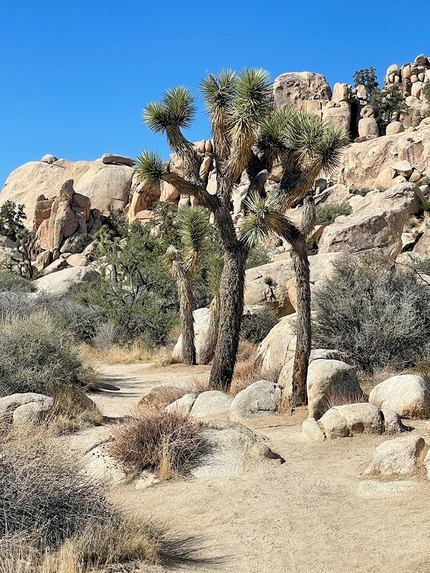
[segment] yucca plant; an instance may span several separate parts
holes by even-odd
[[[190,92],[184,88],[176,88],[165,92],[160,101],[148,105],[144,111],[144,121],[151,130],[165,134],[172,150],[180,156],[182,163],[182,175],[170,170],[170,165],[151,152],[143,152],[140,158],[138,172],[142,180],[151,185],[164,181],[170,183],[182,194],[195,197],[198,203],[211,211],[220,236],[224,255],[224,260],[219,289],[219,316],[218,337],[210,380],[211,388],[228,389],[231,383],[238,347],[244,300],[245,263],[251,247],[272,232],[283,237],[293,246],[298,289],[302,289],[304,301],[309,299],[309,270],[305,243],[306,235],[313,223],[313,210],[310,202],[306,212],[307,216],[299,230],[283,214],[285,209],[306,196],[322,168],[329,169],[337,165],[339,158],[338,150],[347,141],[340,131],[328,127],[316,116],[290,110],[273,111],[272,106],[270,77],[266,71],[259,69],[246,69],[237,73],[225,69],[217,75],[207,74],[200,86],[210,121],[212,133],[214,167],[218,191],[213,195],[207,191],[205,180],[199,176],[201,158],[191,143],[186,140],[181,130],[189,126],[195,114],[195,102]],[[231,198],[234,186],[245,168],[251,181],[245,199],[245,217],[240,230],[235,228],[230,211]],[[277,193],[267,197],[265,186],[268,173],[275,163],[280,163],[284,171]],[[307,324],[307,302],[299,305],[299,330]],[[295,375],[301,377],[301,384],[306,382],[307,358],[306,363]],[[299,352],[302,364],[306,352]],[[305,341],[304,348],[310,347],[310,339]]]
[[[182,338],[182,352],[184,362],[189,365],[196,365],[196,353],[194,337],[194,321],[193,317],[194,299],[191,284],[192,278],[204,249],[205,242],[210,232],[208,219],[204,209],[200,207],[183,207],[178,210],[178,229],[181,240],[181,248],[177,248],[173,245],[168,248],[164,257],[176,281],[179,295]]]

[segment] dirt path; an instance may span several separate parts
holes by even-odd
[[[430,481],[423,475],[397,482],[383,482],[364,479],[361,474],[368,465],[374,447],[386,439],[379,436],[367,436],[336,440],[322,444],[309,443],[301,435],[299,426],[276,426],[271,418],[272,427],[259,428],[270,440],[270,447],[287,461],[281,465],[272,464],[238,477],[169,481],[139,492],[132,485],[123,487],[114,493],[115,501],[132,513],[161,522],[181,536],[195,538],[196,545],[201,548],[200,556],[210,561],[200,566],[187,568],[205,573],[219,571],[235,573],[428,573],[430,569]],[[109,414],[123,415],[149,384],[189,380],[188,376],[205,373],[179,366],[150,370],[141,366],[105,367],[103,377],[121,387],[117,396],[101,399]],[[417,430],[430,442],[427,425],[417,422]]]

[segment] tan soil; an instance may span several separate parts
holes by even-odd
[[[281,466],[273,463],[237,477],[168,481],[145,490],[137,490],[131,485],[121,487],[113,493],[114,500],[131,513],[163,523],[172,531],[185,538],[193,538],[200,555],[207,563],[188,566],[184,569],[203,572],[259,573],[428,573],[430,569],[430,481],[422,474],[404,481],[409,488],[404,493],[393,490],[400,482],[379,481],[375,492],[375,481],[363,478],[362,473],[369,464],[374,447],[388,438],[380,436],[362,436],[336,440],[322,444],[312,443],[302,437],[300,423],[304,414],[299,412],[292,419],[288,415],[267,417],[266,428],[260,422],[258,431],[268,436],[271,448],[286,460]],[[143,365],[114,365],[101,368],[103,379],[122,388],[112,395],[98,394],[98,402],[108,416],[123,416],[129,412],[142,394],[150,387],[160,383],[188,381],[207,374],[208,367],[192,368],[176,365],[160,369],[151,369]],[[429,424],[421,421],[412,424],[430,444]],[[173,567],[172,572],[184,570]]]

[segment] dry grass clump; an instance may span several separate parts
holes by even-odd
[[[362,392],[350,394],[339,392],[332,391],[325,397],[323,410],[326,411],[334,407],[339,406],[350,404],[367,403],[368,401],[368,396]]]
[[[176,561],[191,561],[194,549],[186,539],[181,547],[181,540],[168,539],[162,529],[125,518],[109,504],[98,485],[85,476],[78,464],[67,458],[43,435],[27,440],[0,443],[0,573],[68,573],[133,571],[143,561],[160,564]]]
[[[80,350],[82,356],[85,361],[89,363],[97,363],[104,362],[110,364],[132,364],[142,362],[146,363],[150,362],[157,366],[165,366],[172,363],[171,350],[165,347],[157,348],[149,347],[144,341],[138,340],[127,346],[115,344],[104,349],[97,348],[86,344],[81,345]]]
[[[108,446],[109,453],[130,471],[139,472],[148,469],[157,471],[162,479],[167,479],[175,475],[188,473],[199,456],[205,450],[205,443],[200,431],[199,425],[180,412],[166,412],[162,410],[145,410],[121,424],[117,425],[112,434],[112,440]]]
[[[50,393],[54,400],[48,421],[49,427],[59,434],[71,433],[90,426],[103,424],[103,415],[93,401],[84,393],[82,389],[72,385],[68,385],[60,388],[56,388]]]
[[[137,408],[140,412],[148,409],[153,410],[164,410],[165,407],[174,402],[190,391],[184,387],[172,385],[161,385],[153,388],[144,396],[138,401]]]
[[[373,372],[366,372],[359,370],[357,374],[360,386],[364,390],[362,391],[368,395],[375,386],[391,377],[398,375],[402,372],[396,371],[389,367],[375,369]]]

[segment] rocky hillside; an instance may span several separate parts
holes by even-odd
[[[317,181],[314,190],[318,203],[349,203],[353,212],[347,220],[314,235],[320,242],[320,252],[338,251],[346,248],[357,250],[370,247],[372,240],[359,239],[345,238],[345,233],[338,233],[337,225],[362,227],[364,219],[382,216],[390,208],[396,209],[399,201],[392,198],[401,196],[403,202],[416,193],[427,195],[426,178],[430,176],[430,116],[418,121],[428,107],[422,88],[430,79],[430,58],[420,55],[410,64],[389,66],[384,81],[386,86],[401,85],[405,99],[405,111],[395,115],[386,128],[387,135],[381,137],[365,86],[361,85],[355,88],[343,83],[336,83],[332,90],[323,75],[307,72],[282,73],[273,83],[274,107],[292,106],[320,115],[325,120],[349,132],[353,142],[344,150],[342,163],[338,171],[329,178]],[[131,222],[137,219],[144,222],[151,218],[151,206],[158,200],[187,204],[194,203],[194,199],[179,195],[175,188],[164,182],[159,189],[151,190],[140,183],[134,168],[135,160],[122,156],[106,154],[99,160],[72,162],[46,154],[40,161],[32,161],[16,169],[8,178],[0,195],[0,205],[9,200],[25,205],[28,227],[37,230],[37,247],[39,251],[50,252],[52,256],[45,256],[46,261],[56,259],[60,252],[66,253],[78,234],[94,234],[101,227],[101,220],[111,209],[125,209]],[[211,141],[203,141],[195,143],[201,162],[201,177],[206,180],[208,190],[216,188]],[[406,217],[396,219],[396,230],[393,234],[391,221],[386,225],[388,236],[375,245],[399,254],[404,244],[400,243]],[[237,223],[241,218],[242,198],[247,182],[245,173],[233,196],[233,215]],[[275,167],[268,178],[273,186],[279,179],[280,171]],[[181,162],[173,155],[171,159],[171,170],[181,171]],[[429,231],[426,227],[416,232],[422,234],[420,251]],[[289,213],[294,220],[300,217],[300,210]],[[422,188],[414,192],[412,184],[418,184]],[[372,190],[365,199],[358,197]],[[393,188],[393,192],[379,193]],[[404,213],[411,212],[408,206]]]

